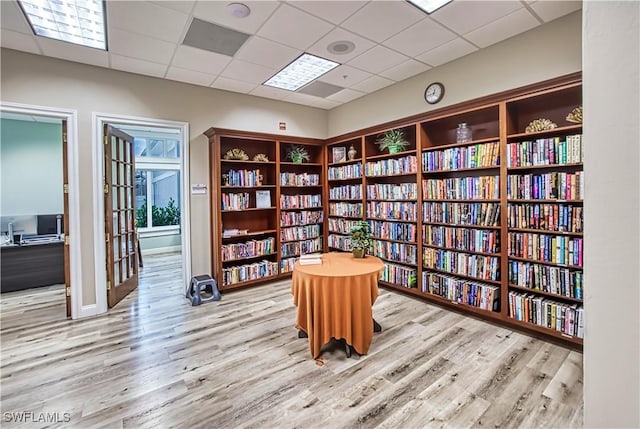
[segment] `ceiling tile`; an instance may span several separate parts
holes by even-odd
[[[42,37],[37,40],[44,55],[63,59],[107,68],[109,67],[108,52],[101,50]]]
[[[366,93],[349,89],[345,89],[327,97],[328,100],[337,101],[342,103],[346,103],[348,102],[366,95]]]
[[[503,17],[485,26],[475,30],[465,35],[466,39],[483,48],[536,27],[540,24],[536,18],[527,10],[523,8],[513,13]]]
[[[478,50],[478,48],[472,44],[461,38],[457,38],[423,54],[416,56],[416,59],[424,63],[426,63],[434,67],[444,64]]]
[[[549,22],[565,15],[581,9],[582,7],[582,1],[538,1],[530,3],[530,6],[537,15],[546,22]]]
[[[454,1],[434,12],[430,17],[436,21],[441,23],[458,34],[462,35],[474,30],[487,24],[494,20],[513,12],[524,7],[522,3],[518,1],[492,1],[477,0],[473,1]]]
[[[301,50],[293,48],[262,38],[255,36],[251,36],[238,51],[234,58],[261,65],[277,69],[280,69],[287,65],[303,53]]]
[[[33,32],[24,14],[18,5],[16,1],[0,1],[0,20],[2,29],[10,30],[16,32],[25,33],[23,34],[33,35]]]
[[[232,58],[224,55],[183,45],[178,46],[173,59],[170,65],[181,68],[198,71],[205,71],[210,74],[215,75],[219,74],[230,62]]]
[[[341,65],[321,76],[318,80],[328,83],[347,88],[359,83],[372,76],[372,74],[346,65]]]
[[[223,1],[198,1],[193,11],[194,16],[201,19],[219,24],[226,27],[250,34],[254,33],[262,26],[264,22],[273,12],[278,6],[278,2],[272,1],[242,1],[242,3],[249,7],[251,12],[249,16],[242,18],[232,16],[227,10],[227,5],[231,2]]]
[[[372,93],[380,89],[393,84],[395,81],[378,76],[372,76],[367,79],[355,85],[351,86],[352,89],[368,93]]]
[[[0,45],[3,47],[23,51],[39,54],[42,54],[39,47],[35,40],[35,36],[28,35],[18,32],[3,29],[0,33]]]
[[[193,84],[203,86],[210,86],[215,79],[215,75],[213,75],[171,66],[167,71],[166,78],[169,79]]]
[[[257,33],[258,35],[298,49],[305,50],[334,28],[334,26],[322,20],[290,6],[282,4]]]
[[[118,70],[156,77],[164,77],[167,69],[167,65],[160,64],[119,55],[111,53],[110,56],[110,61],[111,67]]]
[[[137,58],[163,64],[169,64],[176,48],[175,44],[149,37],[114,28],[108,34],[109,41],[108,46],[110,52],[130,57]]]
[[[320,98],[311,95],[294,92],[293,91],[290,95],[283,99],[283,101],[304,105],[311,106]]]
[[[318,98],[311,106],[316,107],[324,109],[329,110],[336,107],[341,105],[343,103],[331,100],[324,99]]]
[[[264,97],[272,99],[281,100],[285,98],[290,95],[290,91],[288,91],[278,88],[261,85],[253,89],[249,94],[261,97]]]
[[[110,30],[113,28],[117,28],[159,39],[176,43],[180,42],[189,18],[188,14],[180,12],[148,2],[140,1],[107,1],[107,21]]]
[[[247,94],[257,86],[256,84],[244,82],[220,76],[212,83],[211,87],[224,90],[241,93]]]
[[[407,57],[381,45],[378,45],[373,48],[348,62],[348,65],[376,74],[384,70],[402,63],[409,59]]]
[[[340,26],[377,42],[381,42],[398,33],[417,22],[425,18],[424,14],[416,8],[405,2],[395,1],[372,1],[359,10]]]
[[[278,71],[277,69],[271,68],[234,59],[231,62],[221,74],[221,76],[236,80],[258,84],[262,84]]]
[[[152,1],[151,3],[164,7],[188,14],[190,14],[196,1],[186,0],[174,0],[176,1],[168,0],[162,0],[160,1]]]
[[[448,30],[438,23],[428,18],[417,23],[398,34],[387,40],[382,44],[404,54],[413,57],[443,44],[455,38],[455,34]]]
[[[366,1],[328,1],[291,1],[287,3],[293,6],[332,23],[338,25],[366,4]]]
[[[420,62],[410,59],[403,63],[390,68],[378,74],[384,77],[391,79],[395,81],[400,81],[408,78],[428,70],[432,68]]]
[[[338,27],[333,30],[322,38],[307,50],[309,53],[344,64],[374,46],[376,44],[355,34]],[[336,54],[331,52],[327,49],[330,44],[339,41],[351,41],[356,45],[352,52],[344,54]]]

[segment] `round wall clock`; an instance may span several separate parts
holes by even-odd
[[[426,102],[430,104],[435,104],[439,102],[443,98],[445,90],[444,85],[438,82],[435,82],[428,85],[425,91],[424,96]]]

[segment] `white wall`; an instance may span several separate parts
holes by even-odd
[[[640,3],[585,1],[583,5],[584,21],[583,58],[585,174],[585,297],[586,331],[584,350],[584,421],[587,428],[640,428],[640,252],[639,248],[640,234],[640,83]]]
[[[0,127],[0,176],[1,180],[0,199],[0,208],[2,216],[54,214],[64,213],[62,145],[62,124],[2,119]]]
[[[329,113],[329,135],[334,136],[401,118],[426,112],[484,96],[489,95],[579,71],[581,70],[581,13],[578,11],[480,51],[451,62],[333,109]],[[445,84],[445,95],[442,101],[432,107],[424,101],[424,92],[428,84],[435,81]]]
[[[85,305],[95,302],[93,256],[94,258],[93,224],[92,117],[93,112],[189,122],[190,127],[190,152],[191,172],[190,183],[209,183],[209,160],[207,139],[202,133],[210,127],[214,127],[321,138],[326,136],[327,114],[324,110],[160,79],[100,68],[6,49],[2,49],[0,80],[2,91],[2,101],[32,105],[74,109],[78,111],[80,201],[82,245],[82,269],[83,301]],[[191,239],[192,273],[210,273],[210,250],[209,195],[191,197],[191,226],[193,233]],[[279,121],[286,121],[289,129],[284,133],[278,130]]]

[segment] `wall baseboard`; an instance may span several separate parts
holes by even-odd
[[[181,252],[182,248],[181,244],[176,246],[172,246],[156,248],[146,250],[142,249],[141,252],[143,257],[147,255],[151,255],[163,253],[171,253],[175,252],[177,253]]]

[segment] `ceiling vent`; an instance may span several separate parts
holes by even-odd
[[[183,44],[197,48],[229,56],[233,56],[250,36],[247,34],[213,24],[196,18],[194,18],[184,39]]]
[[[334,85],[319,81],[315,81],[310,83],[304,87],[297,91],[297,92],[319,97],[325,98],[340,91],[345,88]]]

